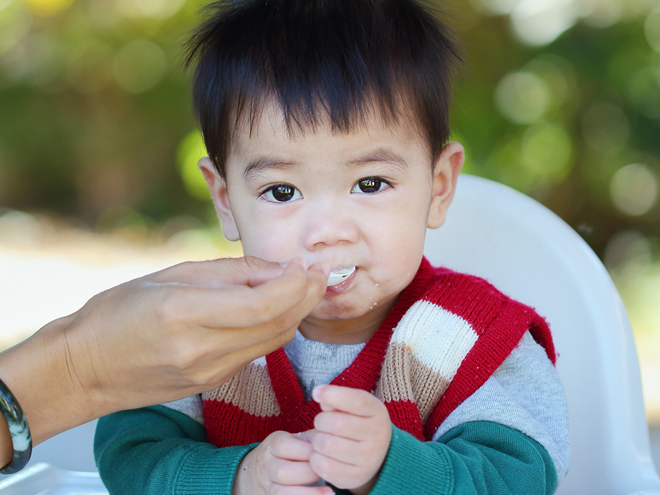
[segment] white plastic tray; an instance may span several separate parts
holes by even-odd
[[[98,473],[66,471],[46,463],[38,463],[18,473],[0,481],[0,495],[109,495],[100,479]]]

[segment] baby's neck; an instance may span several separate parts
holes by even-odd
[[[395,299],[391,304],[385,305],[358,318],[350,320],[322,320],[309,317],[302,321],[299,326],[299,330],[306,339],[321,342],[333,344],[349,345],[367,342],[377,331],[389,313],[396,301]]]

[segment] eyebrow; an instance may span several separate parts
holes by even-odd
[[[346,165],[353,166],[363,165],[371,163],[392,163],[400,165],[404,168],[408,168],[408,163],[399,155],[390,149],[384,148],[379,148],[347,162]],[[250,162],[245,169],[243,174],[245,179],[248,180],[252,177],[268,169],[275,168],[285,168],[300,165],[296,162],[286,161],[262,157],[258,157]]]
[[[274,168],[284,168],[298,165],[298,162],[292,162],[260,157],[251,161],[245,169],[243,174],[245,179],[248,180],[253,176],[267,169]]]
[[[347,163],[349,165],[360,165],[378,162],[384,162],[398,164],[405,168],[409,166],[405,159],[390,149],[386,148],[380,148],[367,153]]]

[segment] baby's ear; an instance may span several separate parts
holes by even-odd
[[[238,241],[240,237],[236,223],[233,216],[229,202],[226,182],[218,173],[209,157],[203,157],[198,163],[198,167],[202,173],[210,190],[215,209],[220,219],[223,232],[225,238],[231,241]]]
[[[436,229],[440,227],[444,224],[446,218],[446,214],[454,195],[458,176],[459,175],[465,159],[465,152],[463,146],[457,142],[450,142],[444,148],[441,154],[434,165],[433,176],[433,194],[430,207],[427,225],[428,228]]]

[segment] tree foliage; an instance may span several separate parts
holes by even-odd
[[[660,114],[660,3],[653,0],[433,0],[433,4],[443,10],[461,43],[467,63],[455,82],[454,137],[467,147],[467,172],[500,181],[535,197],[567,220],[609,264],[621,263],[641,248],[624,239],[642,239],[652,256],[660,224],[659,190]],[[25,210],[45,210],[80,219],[92,228],[107,229],[125,220],[127,208],[155,225],[175,215],[193,215],[208,223],[210,205],[193,167],[203,150],[190,109],[187,76],[181,68],[181,44],[197,21],[202,0],[0,0],[0,207]]]

